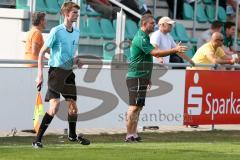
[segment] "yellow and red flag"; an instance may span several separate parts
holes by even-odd
[[[38,133],[41,121],[44,115],[44,109],[42,101],[41,93],[39,91],[37,95],[36,103],[34,111],[34,116],[33,118],[34,130],[37,134]]]

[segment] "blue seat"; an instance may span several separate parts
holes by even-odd
[[[193,38],[190,38],[185,28],[182,24],[178,23],[175,24],[176,29],[175,27],[176,30],[176,34],[179,39],[179,41],[181,41],[185,43],[189,42],[193,43],[197,43],[197,39]]]
[[[64,0],[36,0],[36,11],[51,13],[55,14],[59,12],[60,10],[61,5],[64,3]],[[30,9],[29,2],[28,0],[16,0],[16,8],[19,9],[29,10]]]
[[[81,38],[85,38],[88,37],[88,30],[86,25],[86,21],[85,21],[84,17],[80,17],[80,36]]]
[[[116,46],[115,42],[105,42],[103,45],[103,56],[104,60],[113,60],[113,58],[114,58],[117,45]],[[130,57],[130,47],[129,43],[125,43],[125,46],[122,46],[123,52],[124,50],[123,59],[124,59],[128,61],[129,61]]]
[[[16,0],[16,9],[20,9],[29,10],[30,6],[29,8],[28,0]]]
[[[58,3],[61,9],[62,4],[66,1],[64,0],[57,0]]]
[[[214,2],[211,0],[204,0],[202,1],[206,4],[212,4]]]
[[[81,0],[80,3],[80,7],[81,7],[80,11],[80,15],[83,16],[87,15],[86,14],[86,4],[85,0]]]
[[[190,45],[186,45],[188,46],[188,50],[184,53],[190,58],[192,58],[194,56],[195,52],[195,47]],[[185,63],[188,62],[187,60],[183,59],[183,60]]]
[[[193,18],[194,14],[193,9],[191,5],[187,3],[184,3],[183,6],[183,19],[188,20],[193,20]]]
[[[215,22],[215,6],[211,5],[206,5],[205,11],[207,16],[208,16],[208,20],[211,24],[214,20]]]
[[[128,34],[126,30],[126,25],[125,28],[125,36],[124,34],[125,38],[126,39],[130,39],[131,38],[129,34]],[[113,27],[116,33],[116,20],[117,19],[113,20]]]
[[[87,20],[87,30],[89,31],[89,35],[91,38],[95,38],[98,39],[102,37],[103,37],[103,33],[101,29],[100,25],[96,18],[92,17],[89,17]]]
[[[45,12],[49,11],[48,10],[48,9],[45,3],[45,0],[36,0],[36,11]]]
[[[171,31],[170,34],[173,38],[175,42],[176,41],[179,41],[179,38],[176,34],[176,28],[177,27],[173,26]]]
[[[130,61],[131,54],[130,54],[130,45],[125,47],[125,48],[123,48],[123,51],[124,51],[124,58],[126,58],[127,59],[127,61]],[[129,43],[130,44],[130,43]]]
[[[121,42],[119,46],[123,51],[123,57],[124,59],[129,61],[131,56],[130,54],[131,40],[125,40]]]
[[[227,17],[225,9],[223,7],[219,6],[218,11],[218,17],[219,21],[224,22],[226,22]]]
[[[208,17],[207,17],[203,6],[202,3],[199,3],[197,6],[197,21],[200,23],[206,23],[208,21]]]
[[[111,22],[112,21],[107,20],[109,19],[102,18],[100,21],[100,25],[103,32],[103,37],[107,39],[114,39],[115,37],[115,29],[114,31],[113,26]]]
[[[179,41],[181,41],[185,43],[189,42],[189,40],[190,40],[185,28],[182,24],[178,23],[175,23],[176,34],[179,39]]]
[[[46,0],[45,3],[46,1],[47,11],[49,13],[56,14],[61,11],[60,10],[60,9],[62,5],[64,2],[63,0],[62,1],[58,0]]]
[[[30,8],[28,0],[16,0],[16,8],[19,9],[29,10]],[[45,3],[45,0],[36,0],[36,11],[45,12],[47,12],[47,7]]]
[[[106,60],[112,60],[114,55],[115,55],[116,46],[114,42],[105,42],[103,45],[103,59]]]
[[[186,55],[190,58],[192,58],[194,56],[195,52],[194,53],[194,48],[192,47],[191,49],[190,47],[186,53]]]
[[[133,38],[137,32],[138,30],[137,24],[133,21],[129,19],[127,19],[126,22],[126,31],[128,35],[130,38],[130,39],[134,39]]]

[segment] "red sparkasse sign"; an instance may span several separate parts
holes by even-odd
[[[240,87],[239,83],[240,77],[240,71],[213,71],[205,70],[207,71],[201,70],[187,70],[186,73],[185,89],[184,108],[184,125],[212,124],[240,124]]]

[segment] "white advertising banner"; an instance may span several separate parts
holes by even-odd
[[[77,90],[78,96],[77,103],[79,111],[78,120],[78,128],[125,128],[125,117],[128,106],[128,94],[125,77],[127,70],[116,67],[95,67],[97,68],[85,69],[80,69],[74,70],[76,77]],[[30,129],[34,126],[32,121],[37,92],[35,85],[35,80],[37,73],[37,68],[0,68],[1,75],[0,92],[1,101],[0,102],[0,130],[8,130],[12,128],[23,129]],[[154,69],[152,76],[152,86],[147,95],[145,106],[141,113],[139,121],[139,126],[181,125],[183,125],[184,92],[185,84],[185,70]],[[67,108],[64,101],[61,101],[60,109],[49,128],[54,128],[58,129],[67,128]],[[48,68],[44,68],[44,85],[41,92],[44,100],[47,86],[47,74]],[[48,110],[49,104],[45,102],[43,105],[46,112]]]

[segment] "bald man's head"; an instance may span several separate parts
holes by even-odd
[[[212,40],[214,40],[223,39],[223,35],[219,32],[214,32],[212,35]]]
[[[212,34],[211,41],[212,43],[215,47],[219,47],[223,45],[223,35],[219,32],[215,32]]]

